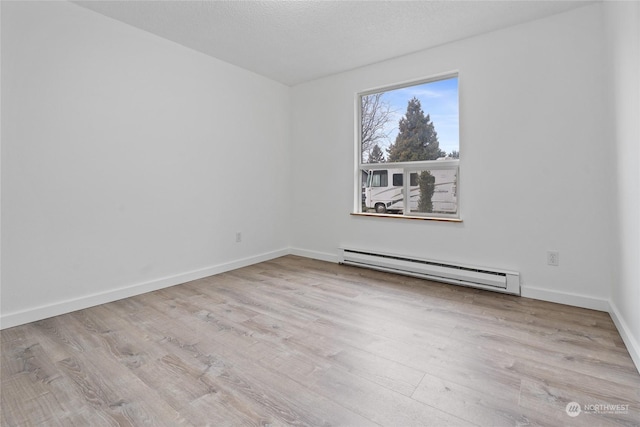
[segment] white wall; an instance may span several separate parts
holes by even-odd
[[[67,2],[2,2],[2,313],[3,327],[176,283],[285,253],[289,243],[289,88]],[[235,231],[243,232],[243,242],[235,244]]]
[[[640,76],[640,2],[606,2],[604,6],[604,18],[606,34],[606,46],[608,70],[610,82],[611,139],[616,142],[616,172],[618,195],[616,207],[614,211],[618,226],[615,270],[616,274],[611,294],[612,315],[639,370],[640,368]]]
[[[335,260],[340,244],[450,261],[521,271],[523,295],[606,310],[610,292],[613,241],[611,220],[615,210],[613,160],[614,146],[606,134],[602,64],[603,36],[600,4],[420,52],[294,87],[292,97],[292,171],[294,179],[293,246],[297,253]],[[459,69],[461,156],[460,188],[462,224],[350,216],[354,201],[354,111],[356,92],[434,75]],[[546,250],[560,251],[560,267],[546,266]]]

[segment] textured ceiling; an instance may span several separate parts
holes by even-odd
[[[325,76],[414,52],[449,42],[563,12],[593,2],[573,1],[299,1],[111,1],[78,1],[74,3],[209,55],[291,86]]]

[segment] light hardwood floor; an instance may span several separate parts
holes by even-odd
[[[203,425],[422,426],[537,426],[624,426],[640,424],[640,377],[608,314],[604,313],[355,268],[289,256],[216,276],[2,331],[1,364],[2,426]],[[585,405],[623,404],[621,414],[607,414],[590,410],[571,418],[564,410],[570,401]]]

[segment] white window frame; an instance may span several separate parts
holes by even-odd
[[[356,114],[355,133],[356,137],[355,146],[354,205],[353,214],[360,215],[387,217],[397,217],[457,221],[461,221],[460,172],[460,159],[444,159],[410,162],[380,163],[362,163],[361,125],[362,121],[361,108],[362,97],[382,92],[394,90],[457,77],[459,79],[460,73],[456,70],[426,78],[372,89],[357,93],[355,97],[355,106]],[[362,170],[383,170],[386,169],[403,169],[403,191],[405,195],[410,193],[410,173],[427,169],[431,170],[456,169],[456,198],[457,210],[455,214],[410,212],[410,197],[403,197],[403,207],[402,214],[379,213],[363,212],[362,207],[363,202],[362,197],[363,193]],[[388,176],[388,181],[392,183],[392,176]],[[457,151],[461,152],[460,141]],[[460,97],[458,91],[458,107]]]

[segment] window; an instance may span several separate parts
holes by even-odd
[[[458,74],[450,74],[445,76],[363,93],[359,95],[359,137],[357,142],[359,155],[358,167],[357,198],[358,212],[459,220],[459,161],[460,157],[458,117]]]
[[[399,186],[399,187],[403,186],[403,178],[404,174],[397,173],[393,175],[393,186]],[[418,181],[418,174],[416,173],[411,173],[410,176],[410,186],[416,186]]]
[[[378,171],[373,171],[371,185],[369,186],[374,187],[387,187],[388,185],[388,172],[385,170],[376,170]]]

